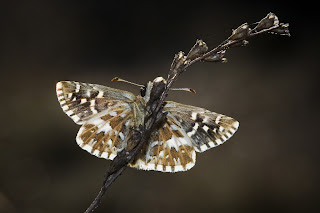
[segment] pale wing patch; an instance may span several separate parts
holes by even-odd
[[[79,124],[83,124],[97,114],[112,107],[117,104],[121,103],[125,104],[133,101],[137,98],[131,93],[99,85],[83,83],[71,81],[63,81],[56,84],[56,91],[58,99],[63,110],[75,123]]]
[[[186,105],[168,101],[164,108],[164,110],[168,112],[168,117],[172,116],[176,120],[179,125],[186,133],[192,142],[197,152],[202,152],[219,145],[223,143],[229,139],[237,130],[239,126],[239,122],[232,118],[224,115],[212,112],[202,108]]]
[[[195,164],[196,158],[196,154],[193,146],[190,139],[180,127],[176,125],[175,121],[168,119],[166,123],[157,131],[152,134],[150,138],[149,142],[144,148],[142,152],[137,156],[136,160],[128,165],[137,169],[148,170],[152,170],[166,172],[174,172],[185,171],[191,169]]]
[[[90,153],[98,157],[112,160],[116,157],[117,153],[124,149],[127,145],[127,137],[132,126],[132,121],[133,117],[131,109],[123,105],[117,105],[106,112],[105,114],[98,117],[95,117],[86,122],[80,129],[77,135],[76,140],[79,146]]]

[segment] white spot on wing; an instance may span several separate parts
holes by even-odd
[[[57,91],[57,95],[59,95],[63,94],[63,90],[57,90],[56,93]]]
[[[104,92],[100,90],[97,96],[97,98],[103,98],[103,96]]]
[[[197,124],[196,122],[193,128],[195,130],[197,130],[199,126],[198,122]]]
[[[226,132],[227,137],[230,138],[232,135],[228,132]]]
[[[158,145],[158,141],[153,141],[150,145],[151,148],[157,145]]]
[[[109,115],[114,117],[115,116],[117,115],[117,112],[113,111],[109,113]]]
[[[238,129],[239,125],[239,121],[238,123],[237,121],[233,123],[233,127],[236,129]]]
[[[170,125],[170,129],[174,131],[178,130],[177,126],[175,125]]]
[[[109,139],[106,145],[110,147],[111,147],[112,143],[112,141],[113,140]]]
[[[76,122],[77,123],[80,119],[77,115],[74,115],[70,117],[75,121],[73,122]]]
[[[125,122],[125,126],[128,127],[130,123],[130,120],[128,120]]]
[[[94,150],[92,154],[99,157],[100,155],[99,154],[99,150],[95,149],[97,150]]]
[[[192,131],[187,133],[188,136],[190,137],[196,133],[196,130],[194,128]]]
[[[220,115],[219,114],[216,118],[215,122],[217,123],[215,124],[219,124],[220,120],[222,116]]]
[[[215,140],[218,145],[222,144],[223,142],[222,143],[221,139],[217,139]]]
[[[107,152],[103,152],[101,156],[102,158],[109,159],[108,157],[108,153]]]
[[[178,138],[177,138],[179,142],[181,145],[185,145],[192,146],[192,144],[188,137],[182,137],[184,138],[180,137]],[[184,151],[183,149],[182,151]]]
[[[173,158],[175,165],[181,165],[181,163],[179,158],[175,159],[177,158]]]
[[[69,107],[67,105],[63,105],[65,106],[62,106],[62,109],[65,111],[69,110]]]
[[[148,162],[146,169],[149,170],[155,170],[155,164],[149,163]]]
[[[182,165],[176,165],[174,168],[175,173],[176,172],[180,171],[184,171],[185,170]]]
[[[90,101],[90,108],[93,114],[94,113],[95,114],[99,112],[95,109],[95,100],[94,99]]]
[[[116,154],[112,153],[110,153],[109,159],[112,160],[116,157]]]
[[[196,120],[197,114],[196,112],[192,112],[191,117],[192,120]]]
[[[123,93],[122,95],[130,100],[134,100],[134,98],[131,94],[127,93]]]
[[[207,144],[211,147],[214,147],[216,145],[211,141]]]
[[[69,110],[69,111],[64,112],[69,116],[74,113],[72,112],[74,111]]]
[[[179,150],[174,136],[173,136],[168,140],[166,142],[167,146],[171,149],[174,148],[177,152]]]
[[[208,126],[203,126],[203,130],[207,132],[209,128]]]
[[[207,150],[207,146],[204,144],[200,146],[200,150],[203,151]]]
[[[56,86],[56,90],[60,90],[63,89],[62,83],[61,82],[57,82]]]
[[[79,92],[81,87],[79,83],[76,83],[76,87],[75,92],[78,93]]]
[[[157,165],[157,168],[155,168],[159,171],[163,171],[163,165]]]
[[[111,125],[110,127],[110,122],[109,121],[106,123],[98,129],[97,133],[104,132],[105,134],[112,130]]]
[[[223,136],[222,134],[221,139],[222,137],[223,141],[226,141],[227,139],[224,134]]]
[[[164,151],[160,151],[158,156],[159,158],[163,158],[164,156]]]
[[[122,132],[121,133],[120,131],[119,136],[121,139],[122,140],[124,140],[125,137],[124,136]]]
[[[91,153],[92,149],[92,147],[90,145],[86,144],[83,146],[82,145],[82,149],[83,149]]]

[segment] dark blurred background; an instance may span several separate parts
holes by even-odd
[[[254,23],[273,11],[283,23],[290,23],[291,37],[267,34],[252,39],[247,47],[235,48],[227,52],[228,63],[223,64],[199,63],[189,68],[176,83],[175,87],[190,87],[198,91],[196,95],[183,92],[171,92],[169,100],[194,105],[231,116],[240,121],[240,129],[226,144],[197,155],[197,162],[194,168],[187,172],[172,174],[140,171],[129,168],[110,188],[96,212],[275,212],[316,212],[319,190],[319,140],[316,136],[319,126],[319,89],[318,70],[319,44],[316,15],[312,10],[316,5],[298,1],[287,4],[266,1],[226,3],[210,1],[188,2],[183,1],[177,2],[151,1],[143,4],[132,1],[3,1],[0,10],[1,29],[0,34],[1,108],[0,191],[0,212],[12,213],[29,212],[38,213],[49,212],[84,212],[98,192],[106,170],[110,162],[90,155],[76,145],[75,138],[79,127],[63,113],[56,98],[55,83],[61,80],[71,80],[101,84],[138,93],[139,88],[126,84],[109,82],[116,76],[141,84],[160,76],[166,77],[174,54],[181,50],[187,53],[197,39],[202,39],[212,48],[228,37],[233,29],[245,22]]]

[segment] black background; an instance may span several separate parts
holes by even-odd
[[[196,95],[178,91],[170,93],[169,100],[197,106],[231,116],[240,121],[240,127],[237,133],[224,145],[197,155],[197,163],[190,171],[173,174],[140,171],[129,168],[110,188],[96,212],[277,212],[316,212],[319,187],[319,140],[317,136],[319,124],[319,104],[318,55],[319,47],[316,14],[311,10],[316,6],[305,1],[288,4],[266,1],[226,3],[210,1],[172,2],[156,1],[141,3],[134,1],[30,1],[1,3],[0,60],[1,84],[0,189],[0,212],[83,212],[94,198],[102,182],[104,173],[110,162],[93,156],[79,148],[75,141],[78,128],[61,110],[55,95],[55,83],[61,80],[71,80],[101,84],[138,93],[139,88],[127,84],[109,82],[116,76],[141,84],[160,76],[166,77],[174,54],[181,50],[187,53],[197,39],[202,39],[212,48],[228,37],[233,29],[245,22],[252,23],[258,21],[270,12],[274,12],[282,22],[290,23],[291,37],[266,34],[252,39],[247,47],[231,49],[227,53],[228,63],[222,64],[199,63],[189,68],[176,83],[175,87],[190,87],[198,91]]]

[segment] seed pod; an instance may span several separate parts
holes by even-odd
[[[288,29],[289,25],[288,23],[286,24],[280,23],[278,28],[272,30],[271,33],[275,33],[276,34],[290,36],[289,27]]]
[[[256,31],[260,31],[264,29],[267,29],[271,27],[279,25],[279,21],[277,16],[273,13],[270,12],[266,17],[262,19],[254,29]]]
[[[234,40],[240,40],[244,39],[248,36],[249,32],[250,29],[248,24],[246,23],[244,23],[235,30],[233,30],[232,34],[228,39],[229,41]]]
[[[171,69],[170,69],[171,71],[175,70],[179,70],[177,69],[181,68],[182,65],[185,64],[187,58],[181,50],[179,53],[175,55],[174,59],[171,65]]]
[[[187,56],[187,60],[188,59],[192,60],[202,55],[206,52],[207,52],[208,48],[205,42],[201,40],[197,40],[195,44],[190,50]]]
[[[230,44],[229,47],[232,48],[230,47],[234,48],[233,47],[245,46],[250,42],[246,40],[242,40],[242,41],[237,42],[233,44]]]
[[[225,58],[224,57],[226,50],[222,50],[214,54],[207,56],[209,57],[204,58],[204,61],[211,62],[225,62],[228,60]]]

